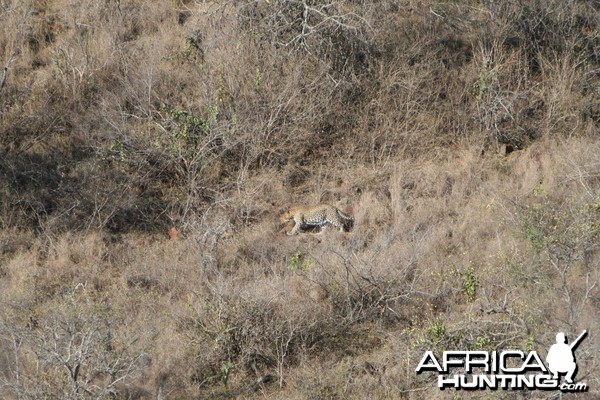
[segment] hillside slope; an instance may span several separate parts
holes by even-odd
[[[545,355],[560,331],[572,339],[585,329],[590,333],[577,349],[578,376],[595,395],[600,389],[599,330],[600,296],[600,14],[595,1],[450,2],[410,1],[259,1],[253,2],[8,0],[0,2],[0,121],[0,396],[4,398],[206,398],[357,399],[481,397],[479,392],[439,391],[436,376],[413,372],[425,351],[523,349]],[[355,216],[354,230],[346,234],[331,229],[289,237],[278,216],[288,205],[328,202]],[[487,391],[488,398],[543,398],[548,392]]]

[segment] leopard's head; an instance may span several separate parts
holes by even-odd
[[[285,223],[289,221],[293,220],[294,216],[294,209],[291,208],[286,210],[281,214],[280,221],[281,223]]]
[[[300,213],[303,207],[301,206],[294,206],[284,209],[284,210],[281,214],[280,220],[282,224],[290,221],[294,221],[294,217],[299,213]]]

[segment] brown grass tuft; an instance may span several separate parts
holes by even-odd
[[[437,390],[433,376],[413,372],[424,351],[534,349],[544,354],[559,330],[573,335],[587,328],[590,335],[577,351],[580,375],[593,392],[600,367],[596,358],[600,259],[600,158],[598,94],[598,12],[593,2],[535,1],[509,2],[353,2],[277,1],[251,2],[30,1],[0,0],[0,398],[234,398],[329,399],[450,398],[457,393]],[[334,204],[355,217],[354,230],[343,234],[330,229],[287,237],[278,219],[284,204]],[[538,396],[534,393],[507,393],[510,398]],[[474,398],[485,393],[461,393]]]

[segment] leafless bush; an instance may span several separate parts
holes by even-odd
[[[252,2],[26,1],[0,0],[0,207],[0,394],[5,397],[185,397],[254,396],[355,398],[409,396],[437,397],[424,377],[413,377],[411,363],[422,350],[447,348],[484,349],[545,347],[552,329],[594,328],[597,311],[598,211],[598,12],[594,2],[569,1],[475,2],[258,1]],[[323,202],[344,206],[356,218],[353,231],[344,235],[329,229],[288,238],[277,223],[277,213],[285,204]],[[587,370],[597,372],[592,350],[582,349]]]
[[[117,337],[118,321],[110,313],[111,309],[97,304],[85,293],[88,289],[83,285],[78,285],[60,301],[47,303],[47,309],[40,309],[36,314],[26,309],[15,307],[5,311],[0,333],[9,353],[10,366],[3,372],[1,389],[5,396],[20,398],[61,397],[72,399],[83,398],[104,398],[116,393],[118,386],[130,380],[145,361],[146,354],[142,350],[134,349],[135,338]]]
[[[221,380],[226,386],[232,370],[250,375],[250,382],[267,375],[269,371],[276,371],[281,385],[287,368],[297,362],[301,353],[314,347],[323,339],[323,333],[333,329],[331,317],[325,314],[315,305],[307,304],[303,307],[291,307],[287,302],[290,297],[280,292],[276,300],[267,301],[262,293],[249,289],[233,290],[219,286],[212,287],[212,293],[206,294],[199,301],[193,316],[188,322],[190,338],[201,348],[208,341],[217,343],[210,351],[202,350],[196,356],[197,363],[192,378],[199,387],[209,387]]]

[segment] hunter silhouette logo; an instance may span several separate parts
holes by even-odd
[[[573,352],[580,342],[587,334],[587,330],[584,330],[576,340],[569,345],[566,342],[566,338],[564,333],[560,332],[556,335],[556,343],[549,350],[546,360],[548,364],[548,368],[553,374],[554,379],[559,379],[559,373],[566,373],[566,383],[573,384],[573,378],[577,370],[577,366]]]
[[[449,388],[468,390],[502,389],[507,390],[560,390],[564,392],[583,392],[588,390],[587,384],[582,382],[575,383],[573,379],[577,371],[577,366],[574,351],[588,333],[585,329],[570,345],[564,333],[560,331],[556,336],[556,343],[551,346],[546,357],[547,367],[536,351],[524,352],[520,350],[490,351],[444,351],[442,357],[438,360],[432,351],[426,351],[418,365],[415,371],[419,374],[427,371],[438,371],[438,387],[442,390]],[[564,374],[566,382],[561,384],[559,376]]]

